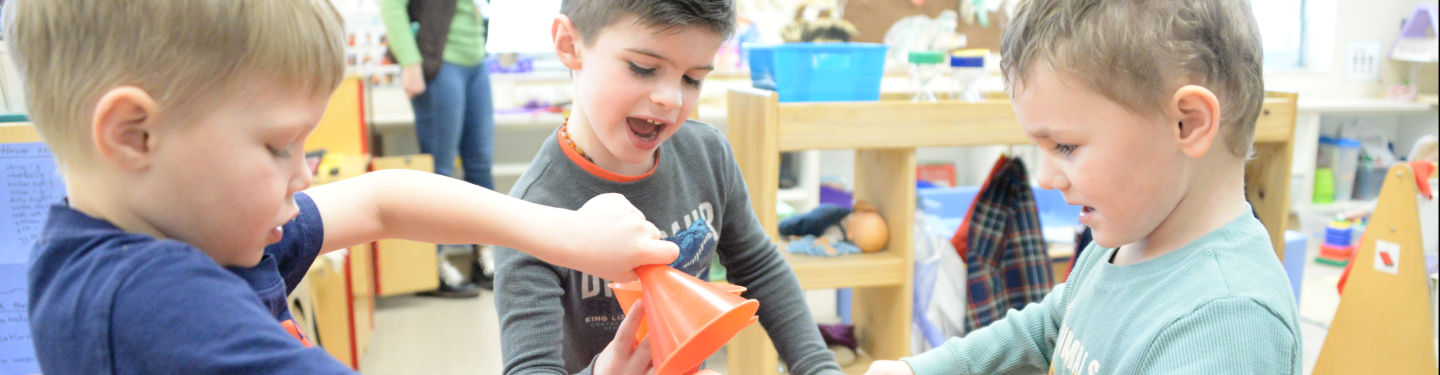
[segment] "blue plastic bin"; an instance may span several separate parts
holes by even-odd
[[[777,91],[781,102],[852,101],[879,101],[881,81],[888,47],[881,44],[869,43],[792,43],[773,45],[747,43],[742,46],[748,55],[753,87]]]
[[[1300,232],[1286,230],[1284,234],[1285,245],[1284,250],[1284,257],[1282,260],[1282,264],[1292,287],[1293,294],[1298,307],[1301,292],[1301,288],[1303,280],[1307,246],[1307,236]]]

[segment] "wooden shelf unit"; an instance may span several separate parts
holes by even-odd
[[[884,100],[868,102],[823,102],[779,103],[776,92],[749,88],[732,88],[728,94],[728,137],[746,182],[753,209],[767,233],[779,243],[777,209],[779,152],[819,149],[856,149],[854,197],[872,202],[887,221],[891,237],[885,252],[829,258],[786,255],[803,289],[853,288],[853,317],[863,350],[875,359],[893,360],[910,355],[913,282],[913,220],[915,207],[916,147],[1007,145],[1032,144],[1022,132],[1009,101],[995,98],[977,103],[950,101],[920,103],[903,100]],[[1288,210],[1289,175],[1296,108],[1294,93],[1268,93],[1256,132],[1256,158],[1247,168],[1247,195],[1274,240],[1277,255],[1281,255]],[[743,331],[729,345],[729,372],[735,375],[777,375],[778,357],[771,341],[758,324]]]

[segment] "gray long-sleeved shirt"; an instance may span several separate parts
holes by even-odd
[[[748,288],[743,297],[759,300],[759,319],[792,374],[840,374],[832,354],[822,341],[794,273],[772,243],[752,211],[745,183],[727,141],[715,128],[702,122],[688,121],[660,147],[656,167],[650,175],[635,181],[621,182],[586,171],[583,160],[553,134],[509,194],[527,201],[567,209],[577,209],[597,194],[621,193],[667,236],[680,236],[681,256],[671,265],[696,277],[708,276],[713,255],[727,268],[729,282]],[[624,313],[603,279],[574,270],[551,265],[511,248],[496,251],[496,303],[501,325],[505,374],[589,374],[592,361],[614,337]],[[565,228],[556,228],[556,235],[565,235]]]

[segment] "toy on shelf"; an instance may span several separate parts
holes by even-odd
[[[1325,264],[1342,267],[1346,266],[1350,260],[1355,250],[1353,238],[1354,230],[1352,222],[1341,220],[1335,220],[1327,225],[1325,242],[1320,245],[1320,254],[1316,259],[1317,263]]]
[[[826,17],[812,20],[804,19],[797,20],[781,29],[781,38],[787,43],[812,42],[820,42],[841,43],[848,42],[860,32],[855,26],[846,20]]]
[[[985,98],[978,88],[988,75],[985,69],[985,61],[989,55],[989,49],[968,49],[954,52],[951,57],[950,63],[952,78],[952,98],[969,102],[980,102]]]
[[[934,102],[938,99],[928,87],[931,81],[940,76],[948,65],[948,59],[946,53],[939,51],[912,51],[908,53],[909,73],[911,80],[911,84],[915,92],[912,101],[919,102]]]
[[[810,212],[788,218],[779,223],[779,233],[791,237],[787,248],[791,253],[819,256],[836,256],[840,255],[877,252],[884,248],[889,240],[889,228],[872,204],[862,200],[855,203],[854,209],[834,204],[822,204]]]

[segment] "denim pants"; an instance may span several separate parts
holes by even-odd
[[[445,62],[433,80],[427,82],[425,92],[410,99],[415,116],[415,128],[421,152],[432,155],[434,162],[434,173],[453,177],[455,159],[458,153],[463,167],[465,181],[493,190],[494,186],[492,172],[494,127],[493,104],[489,77],[484,63],[473,66],[457,65]]]

